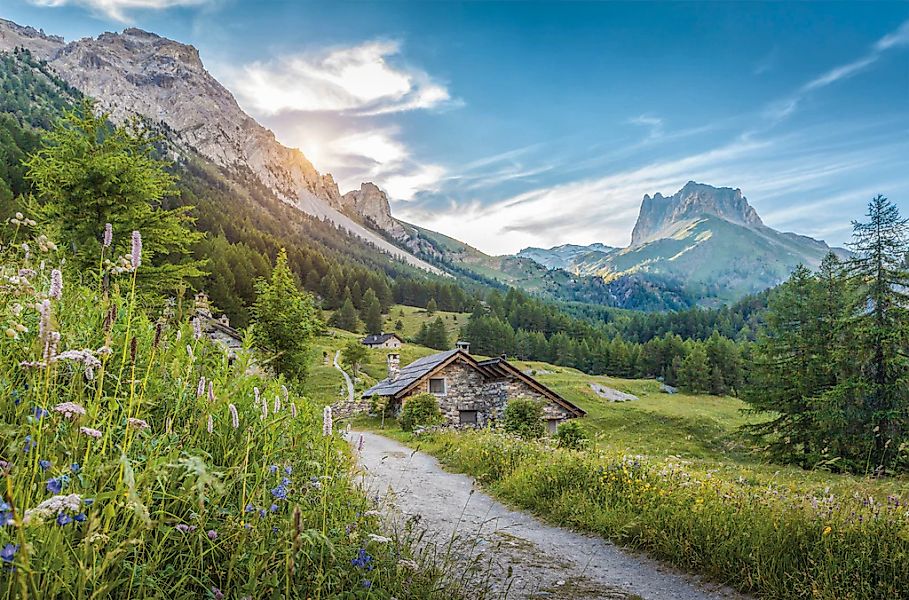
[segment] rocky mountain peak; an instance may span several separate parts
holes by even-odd
[[[17,48],[25,48],[32,52],[37,58],[46,60],[66,44],[61,36],[49,35],[43,31],[29,26],[21,26],[11,21],[0,18],[0,52],[7,52]]]
[[[677,193],[667,197],[659,193],[644,196],[637,221],[633,230],[631,246],[636,246],[665,236],[676,224],[707,216],[712,216],[737,224],[755,228],[765,227],[757,213],[739,189],[725,187],[719,188],[689,180]]]
[[[341,196],[340,203],[342,211],[356,218],[361,218],[374,227],[386,232],[398,240],[403,240],[407,235],[403,226],[391,216],[389,201],[385,192],[372,182],[363,182],[358,190],[351,191]]]

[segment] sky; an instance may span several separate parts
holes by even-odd
[[[233,92],[241,106],[287,145],[300,148],[320,171],[332,173],[344,192],[371,180],[388,192],[395,217],[447,234],[493,254],[513,253],[526,246],[548,247],[565,243],[627,246],[643,194],[673,194],[689,180],[741,189],[768,225],[842,245],[850,240],[851,222],[863,217],[868,199],[881,192],[909,216],[909,2],[750,3],[343,2],[220,0],[2,0],[0,16],[72,39],[136,26],[197,47],[206,67]]]

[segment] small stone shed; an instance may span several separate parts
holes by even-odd
[[[400,348],[404,342],[396,333],[383,333],[378,334],[372,334],[367,336],[361,340],[361,343],[371,348],[386,348],[391,349]]]
[[[388,354],[388,377],[363,393],[364,398],[387,397],[391,408],[397,411],[412,395],[429,392],[437,397],[443,415],[450,425],[480,427],[502,417],[505,407],[510,400],[521,397],[535,398],[544,402],[544,416],[551,431],[563,420],[584,416],[584,411],[532,377],[522,372],[503,357],[484,360],[477,360],[469,354],[469,345],[459,341],[457,348],[422,358],[402,368],[398,365],[400,356],[396,353]]]

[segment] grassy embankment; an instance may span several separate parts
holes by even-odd
[[[534,511],[550,521],[598,533],[694,572],[767,598],[894,598],[909,595],[909,572],[904,568],[909,552],[909,483],[904,479],[873,479],[766,464],[737,432],[740,425],[756,417],[743,414],[744,404],[736,398],[660,393],[657,382],[588,376],[575,370],[541,363],[518,363],[535,371],[539,379],[589,412],[582,423],[593,438],[592,448],[584,452],[558,451],[541,444],[518,441],[492,433],[443,433],[414,437],[387,423],[386,433],[437,456],[451,469],[476,476],[493,494],[512,505]],[[634,394],[641,399],[617,404],[599,398],[590,387],[592,381]],[[385,351],[375,350],[364,370],[364,385],[383,376]],[[402,353],[402,364],[433,351],[408,344]]]

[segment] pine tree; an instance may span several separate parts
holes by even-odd
[[[449,343],[447,331],[441,318],[437,317],[434,321],[432,321],[426,329],[424,343],[428,347],[440,350],[444,350],[449,348]]]
[[[374,295],[365,309],[365,314],[363,318],[366,327],[367,333],[374,334],[381,333],[383,330],[384,321],[378,299]]]
[[[426,311],[427,315],[432,316],[438,310],[438,306],[434,297],[431,297],[426,305]]]
[[[299,383],[305,377],[309,354],[309,342],[321,326],[312,298],[309,294],[300,290],[288,266],[286,252],[281,249],[269,280],[261,278],[256,282],[256,300],[252,311],[254,316],[253,337],[258,348],[268,356],[274,369]]]
[[[352,332],[357,332],[360,327],[360,322],[356,311],[350,298],[346,296],[339,309],[332,315],[330,322],[332,326]]]
[[[692,393],[702,393],[710,391],[710,368],[706,352],[701,344],[695,343],[691,348],[687,356],[682,360],[678,378],[680,386]]]

